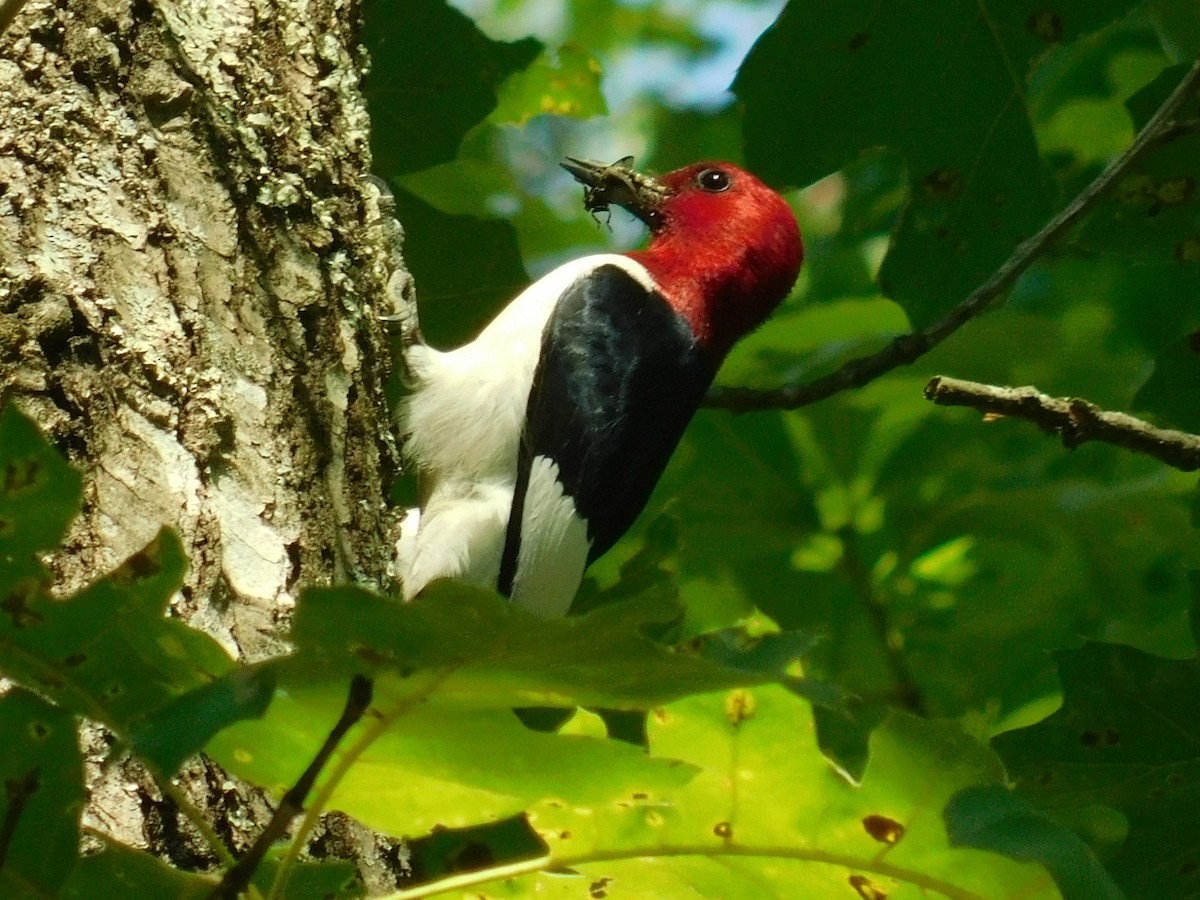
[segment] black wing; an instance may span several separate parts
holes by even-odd
[[[500,592],[510,595],[520,553],[520,533],[531,462],[540,455],[556,462],[565,492],[573,498],[578,514],[586,521],[591,545],[588,564],[608,550],[631,525],[644,506],[715,373],[687,324],[657,292],[650,292],[622,267],[610,265],[598,268],[574,283],[565,293],[546,325],[541,354],[531,389],[499,581]]]

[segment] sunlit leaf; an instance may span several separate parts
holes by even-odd
[[[638,710],[691,693],[740,684],[779,680],[780,672],[728,664],[669,649],[642,636],[642,630],[680,615],[672,605],[613,604],[572,619],[544,620],[485,592],[447,583],[428,590],[411,606],[353,590],[309,591],[301,600],[292,637],[298,653],[276,665],[279,692],[263,720],[241,723],[217,735],[208,750],[237,773],[277,790],[285,789],[300,774],[336,720],[352,673],[366,671],[376,678],[372,713],[343,742],[348,765],[331,797],[331,804],[378,828],[400,835],[416,835],[437,826],[460,827],[506,818],[550,797],[570,803],[602,803],[642,793],[654,796],[691,778],[691,768],[664,760],[647,759],[641,749],[627,743],[572,734],[531,731],[511,712],[514,706],[585,706]],[[804,684],[787,678],[793,689],[804,690]]]
[[[601,65],[579,44],[568,42],[553,52],[545,52],[526,69],[509,77],[500,89],[498,105],[490,117],[493,122],[523,125],[532,117],[544,114],[581,118],[604,114],[607,110],[600,88]]]
[[[541,896],[585,897],[599,890],[612,897],[702,898],[803,896],[815,900],[843,900],[847,897],[914,898],[931,894],[977,898],[1054,898],[1060,896],[1043,869],[979,851],[952,848],[942,822],[942,807],[958,791],[968,786],[997,784],[1002,775],[997,760],[953,725],[899,717],[888,722],[872,739],[870,763],[860,786],[836,771],[818,751],[808,706],[777,687],[762,687],[688,698],[656,710],[649,723],[650,753],[683,760],[699,769],[694,779],[662,798],[642,798],[583,808],[547,801],[530,810],[530,822],[549,847],[547,866],[554,872],[476,888],[485,894],[500,890],[512,897]]]

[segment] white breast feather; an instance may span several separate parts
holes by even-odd
[[[491,587],[496,585],[514,487],[518,447],[545,326],[560,297],[574,281],[601,264],[622,267],[650,291],[654,283],[646,269],[623,255],[603,254],[577,259],[554,270],[519,295],[470,343],[447,353],[418,344],[409,349],[408,362],[417,384],[400,409],[407,459],[417,470],[427,494],[415,531],[408,525],[397,547],[397,564],[408,600],[435,577],[451,577]],[[533,467],[523,522],[522,545],[513,600],[549,615],[564,615],[580,583],[588,549],[585,528],[557,481],[558,467],[543,457]]]

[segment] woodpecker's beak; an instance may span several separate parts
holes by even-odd
[[[610,165],[596,161],[567,157],[560,165],[585,186],[584,205],[589,212],[607,212],[612,204],[621,206],[637,217],[653,230],[662,224],[661,207],[669,195],[667,188],[655,179],[633,169],[633,157],[629,156]]]

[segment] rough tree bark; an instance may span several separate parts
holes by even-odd
[[[31,0],[0,39],[0,392],[34,418],[86,476],[83,513],[53,564],[60,592],[79,588],[146,544],[164,523],[178,529],[192,560],[186,583],[172,603],[173,613],[212,634],[240,659],[253,660],[281,652],[281,631],[301,586],[346,580],[386,588],[397,515],[385,498],[398,464],[383,387],[390,368],[386,336],[378,321],[390,259],[371,191],[362,179],[370,163],[356,0]],[[203,866],[168,802],[128,763],[103,773],[96,768],[87,823],[130,843]],[[242,846],[266,814],[264,801],[198,760],[182,776],[233,844]],[[390,850],[350,829],[359,854]]]

